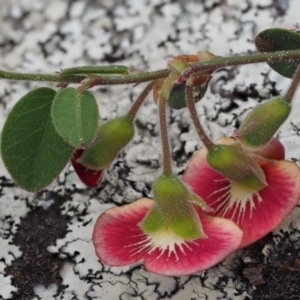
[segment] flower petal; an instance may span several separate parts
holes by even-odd
[[[132,264],[142,260],[145,251],[138,251],[147,241],[146,236],[138,225],[142,220],[154,202],[153,200],[147,198],[143,198],[130,204],[119,207],[115,207],[107,210],[107,211],[100,215],[96,222],[93,233],[93,240],[96,253],[102,262],[111,266],[124,266]],[[144,240],[144,243],[140,243]]]
[[[242,239],[243,234],[239,227],[229,220],[222,218],[214,217],[210,217],[202,213],[200,208],[197,207],[196,209],[200,217],[203,228],[203,230],[208,237],[204,239],[198,239],[194,241],[187,241],[173,245],[169,242],[168,249],[164,249],[161,247],[154,248],[153,252],[147,254],[144,259],[144,264],[147,270],[159,274],[171,276],[179,276],[186,275],[205,270],[215,265],[223,260],[238,248]]]
[[[265,174],[268,186],[257,193],[250,193],[246,190],[236,188],[235,184],[230,182],[219,173],[210,167],[206,160],[206,149],[202,148],[193,157],[187,167],[183,176],[183,181],[187,183],[192,189],[197,194],[205,200],[208,205],[215,210],[208,215],[221,216],[232,220],[242,228],[244,235],[240,248],[244,247],[254,242],[264,236],[271,231],[283,221],[291,212],[297,204],[300,194],[300,169],[294,162],[285,161],[267,160],[260,156],[254,156],[262,168]]]
[[[199,215],[205,232],[208,238],[191,241],[186,241],[166,230],[158,234],[144,234],[139,224],[142,220],[148,211],[155,202],[147,198],[143,198],[128,205],[114,208],[108,210],[98,218],[94,229],[93,238],[96,253],[100,260],[106,264],[113,266],[122,266],[144,261],[145,268],[152,272],[164,275],[177,276],[190,274],[207,269],[221,261],[227,256],[239,247],[242,237],[242,231],[232,222],[223,218],[216,218],[205,215],[201,212],[201,208],[194,207]]]
[[[85,149],[76,149],[72,156],[71,161],[73,167],[81,181],[86,185],[90,187],[98,187],[102,179],[104,170],[93,170],[88,168],[77,162],[77,159],[80,158],[84,150]]]
[[[266,145],[254,153],[255,153],[267,159],[284,160],[285,158],[285,149],[282,143],[276,138],[272,138]]]

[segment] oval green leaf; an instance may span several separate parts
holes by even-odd
[[[52,108],[52,117],[53,123],[58,133],[69,143],[75,147],[79,147],[86,146],[92,142],[97,133],[99,121],[99,111],[97,103],[92,93],[88,91],[84,91],[80,93],[74,88],[69,87],[61,90],[57,93],[53,101]]]
[[[4,163],[10,174],[17,184],[26,190],[35,192],[41,190],[52,182],[59,174],[63,169],[71,157],[74,150],[74,148],[64,141],[57,133],[52,123],[51,116],[51,105],[56,92],[49,88],[39,88],[30,92],[21,98],[13,108],[8,116],[4,126],[1,138],[1,152]]]
[[[179,109],[187,107],[186,100],[186,82],[181,82],[183,83],[174,83],[171,88],[168,99],[167,101],[169,106],[173,109]],[[208,85],[209,79],[205,84],[197,86],[194,86],[193,89],[194,99],[195,103],[199,102],[204,96],[206,92]]]
[[[286,50],[296,50],[300,49],[300,34],[296,32],[289,30],[281,28],[274,28],[268,29],[263,31],[256,36],[255,42],[257,49],[261,52],[288,51]],[[281,75],[288,78],[293,78],[296,69],[300,62],[300,60],[287,61],[277,62],[269,64],[272,69],[277,72]]]

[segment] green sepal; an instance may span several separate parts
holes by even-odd
[[[174,233],[185,240],[191,240],[202,239],[207,237],[203,230],[199,217],[196,213],[191,204],[189,214],[184,214],[179,218],[181,219],[173,219],[171,223],[169,223],[169,229]]]
[[[140,227],[142,228],[145,233],[151,234],[155,233],[160,232],[166,228],[166,224],[165,223],[162,215],[158,210],[156,206],[157,205],[153,205],[148,212],[144,218],[140,223]]]
[[[78,161],[80,163],[88,168],[96,170],[100,170],[109,167],[110,165],[118,154],[130,141],[134,135],[134,123],[131,117],[127,115],[125,115],[109,121],[100,126],[95,141],[85,150],[83,154]]]
[[[300,49],[300,33],[296,32],[287,29],[279,28],[273,28],[262,31],[255,39],[255,43],[257,48],[260,52],[272,52],[279,51],[296,50]],[[272,69],[277,72],[281,75],[289,78],[293,78],[295,72],[300,62],[300,60],[290,60],[288,61],[275,62],[269,64]]]
[[[207,161],[211,167],[218,171],[228,179],[241,184],[243,186],[253,191],[258,191],[262,189],[267,186],[266,179],[263,171],[258,163],[252,158],[245,153],[242,147],[238,142],[234,144],[227,145],[223,144],[216,144],[208,151],[207,156]]]
[[[190,192],[190,195],[189,202],[194,204],[201,208],[202,210],[206,212],[210,212],[214,210],[213,209],[207,205],[205,201],[196,194],[192,192]]]
[[[266,102],[256,107],[250,112],[241,125],[239,129],[235,132],[235,136],[242,144],[244,146],[252,150],[257,150],[265,145],[269,142],[276,132],[285,121],[288,117],[291,111],[291,105],[282,98],[277,98]]]
[[[203,238],[206,236],[202,229],[202,226],[199,217],[194,208],[192,203],[190,203],[191,193],[179,179],[173,174],[162,174],[156,181],[154,185],[153,190],[159,213],[161,214],[166,224],[167,228],[180,237],[186,240],[193,240],[199,238]]]

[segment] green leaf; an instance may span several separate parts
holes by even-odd
[[[61,90],[57,93],[53,101],[52,108],[52,117],[53,123],[57,131],[67,142],[76,147],[86,146],[92,142],[97,133],[99,121],[99,111],[97,103],[92,93],[87,91],[80,93],[74,88],[69,87]]]
[[[181,82],[183,83],[174,83],[171,88],[169,96],[167,101],[168,101],[169,106],[173,109],[180,109],[186,107],[187,107],[186,100],[186,91],[185,93],[186,87],[186,82]],[[201,85],[195,86],[193,88],[194,99],[195,103],[199,102],[204,96],[206,92],[208,84],[208,83],[210,79],[208,79],[208,81]]]
[[[62,70],[60,74],[62,75],[81,74],[127,74],[129,70],[129,68],[125,66],[121,65],[109,65],[107,66],[81,66],[77,67],[69,68]]]
[[[296,32],[290,30],[279,28],[275,28],[271,29],[268,29],[259,33],[255,40],[256,48],[261,52],[287,51],[288,50],[298,50],[300,47],[300,34]],[[296,69],[300,62],[300,60],[287,61],[277,62],[269,64],[272,69],[282,75],[289,78],[293,78]]]
[[[1,140],[1,150],[4,163],[9,172],[16,183],[26,190],[36,192],[48,185],[57,177],[71,157],[74,149],[59,136],[52,123],[51,116],[51,105],[56,92],[49,88],[39,88],[30,92],[21,98],[14,107],[7,118],[3,130]]]

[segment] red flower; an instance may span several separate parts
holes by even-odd
[[[256,241],[271,231],[276,227],[290,214],[297,204],[300,194],[300,168],[294,163],[289,161],[265,159],[270,157],[275,158],[283,158],[284,154],[284,150],[282,144],[276,140],[272,140],[269,146],[264,147],[258,154],[252,154],[254,159],[258,162],[264,172],[266,178],[267,186],[259,191],[255,191],[248,189],[241,185],[227,179],[208,164],[206,160],[206,149],[202,148],[196,153],[189,163],[183,176],[183,181],[189,185],[195,193],[201,197],[213,210],[209,215],[223,217],[233,221],[240,226],[244,233],[243,239],[240,248],[244,247]],[[234,139],[222,138],[217,142],[224,144],[234,143]]]
[[[147,233],[142,228],[141,223],[145,218],[150,210],[153,212],[156,206],[156,202],[147,198],[142,198],[130,204],[120,207],[111,208],[101,215],[98,219],[95,226],[93,234],[93,240],[96,253],[100,260],[104,263],[111,266],[123,266],[142,262],[147,270],[159,274],[177,276],[190,274],[210,268],[225,258],[239,247],[242,237],[242,231],[232,222],[223,218],[215,217],[211,217],[203,213],[199,206],[194,206],[196,213],[202,225],[201,228],[205,234],[202,238],[198,238],[193,240],[187,240],[175,234],[170,228],[166,227],[154,233]],[[161,226],[153,223],[153,227],[160,227]]]

